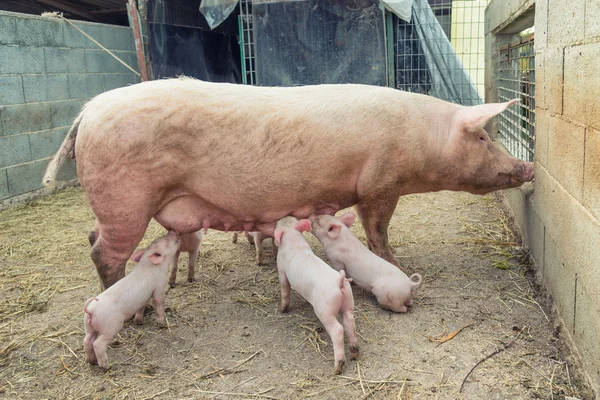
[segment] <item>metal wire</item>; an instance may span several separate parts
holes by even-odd
[[[501,141],[514,156],[525,161],[533,161],[534,157],[535,129],[535,66],[534,35],[530,34],[521,37],[519,41],[499,48],[498,81],[498,97],[500,102],[508,101],[516,98],[520,99],[520,103],[510,108],[499,116],[499,132]]]

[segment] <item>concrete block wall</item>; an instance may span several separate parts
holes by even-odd
[[[83,104],[90,98],[107,90],[138,82],[137,76],[66,22],[60,19],[0,11],[0,203],[7,200],[41,188],[41,180],[49,159],[57,151],[71,124]],[[137,62],[132,31],[127,27],[73,21],[76,25],[137,70]],[[69,158],[59,175],[60,180],[74,179],[76,175],[73,161]]]
[[[600,101],[600,6],[597,0],[573,0],[566,9],[559,0],[535,0],[535,32],[536,84],[535,161],[536,177],[533,187],[504,192],[533,257],[539,278],[550,294],[573,350],[579,357],[593,390],[600,394]],[[520,19],[518,11],[515,15],[495,17],[496,23],[485,26],[491,41],[499,42],[511,27],[510,20]],[[493,101],[496,89],[492,63],[486,77],[487,101]],[[521,0],[522,6],[516,9],[525,10],[530,2]],[[490,6],[486,12],[486,22],[494,19],[487,14],[493,10]],[[488,54],[493,55],[494,49],[490,47]]]

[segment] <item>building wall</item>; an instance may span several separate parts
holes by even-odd
[[[41,187],[41,180],[47,163],[59,147],[73,120],[86,100],[102,92],[136,82],[137,76],[62,19],[6,12],[0,12],[0,203],[14,197],[37,190]],[[78,21],[76,25],[137,70],[137,61],[131,28]],[[69,158],[59,176],[61,180],[76,178],[74,162]]]
[[[596,0],[572,0],[566,9],[559,0],[537,0],[534,7],[536,74],[535,172],[536,176],[533,191],[526,188],[506,192],[506,196],[534,259],[539,278],[550,294],[562,320],[563,330],[582,362],[591,386],[600,394],[600,100],[600,3]],[[494,0],[486,11],[486,43],[491,56],[486,65],[486,101],[494,101],[496,88],[494,84],[494,45],[506,36],[519,31],[531,7],[531,1],[512,1]]]

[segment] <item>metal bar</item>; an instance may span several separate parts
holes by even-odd
[[[130,19],[134,36],[135,41],[136,53],[140,72],[141,80],[146,82],[148,79],[147,69],[144,54],[139,22],[137,9],[135,4],[135,0],[128,0],[128,12]]]
[[[387,64],[387,87],[396,87],[396,75],[394,55],[394,35],[393,16],[391,12],[384,8],[384,14],[385,18],[384,22],[386,29],[385,42],[386,40],[387,46],[386,58]]]
[[[242,78],[242,83],[247,86],[246,67],[245,47],[244,39],[242,21],[242,17],[240,14],[238,17],[238,25],[239,39],[238,43],[240,48],[241,68]]]

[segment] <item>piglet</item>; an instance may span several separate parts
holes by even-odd
[[[336,270],[345,270],[357,285],[375,295],[379,304],[384,308],[396,312],[407,312],[407,306],[411,306],[413,302],[411,297],[422,282],[421,274],[414,273],[410,278],[397,267],[368,250],[350,230],[355,218],[353,213],[349,212],[344,214],[339,218],[327,215],[316,216],[312,221],[312,232],[323,245],[325,253]]]
[[[161,327],[166,325],[164,307],[165,297],[164,293],[169,267],[172,262],[180,244],[177,234],[171,231],[166,236],[156,239],[147,248],[138,250],[130,258],[139,263],[127,276],[120,280],[96,297],[88,299],[84,305],[84,317],[85,337],[83,343],[87,361],[92,364],[96,364],[105,369],[109,368],[108,358],[106,353],[108,347],[122,327],[125,321],[135,315],[134,321],[140,325],[143,321],[143,316],[146,302],[152,297],[156,314],[156,322]]]
[[[256,253],[256,261],[257,265],[261,265],[263,260],[264,253],[263,248],[263,241],[270,237],[260,232],[245,232],[245,235],[248,240],[250,244],[255,245]],[[273,255],[276,260],[277,254],[278,250],[275,244],[275,240],[271,237],[272,241]],[[236,232],[233,237],[233,243],[236,243],[238,238],[238,233]]]
[[[293,217],[289,216],[281,219],[277,222],[274,235],[276,244],[280,246],[277,258],[277,264],[281,289],[281,301],[280,312],[287,312],[289,308],[291,286],[301,296],[313,306],[316,315],[323,324],[333,343],[334,355],[334,374],[340,374],[345,363],[344,340],[344,330],[347,335],[350,353],[350,360],[356,358],[359,353],[353,314],[354,303],[350,284],[343,271],[337,272],[332,269],[322,260],[313,253],[310,246],[303,237],[302,232],[311,230],[310,221],[304,219],[299,221]],[[342,324],[336,319],[341,313]]]
[[[169,277],[169,284],[172,289],[176,286],[176,278],[180,252],[188,252],[188,282],[193,282],[194,280],[196,262],[198,255],[203,235],[201,230],[195,232],[181,235],[180,238],[181,244],[175,255],[175,258],[170,270]]]

